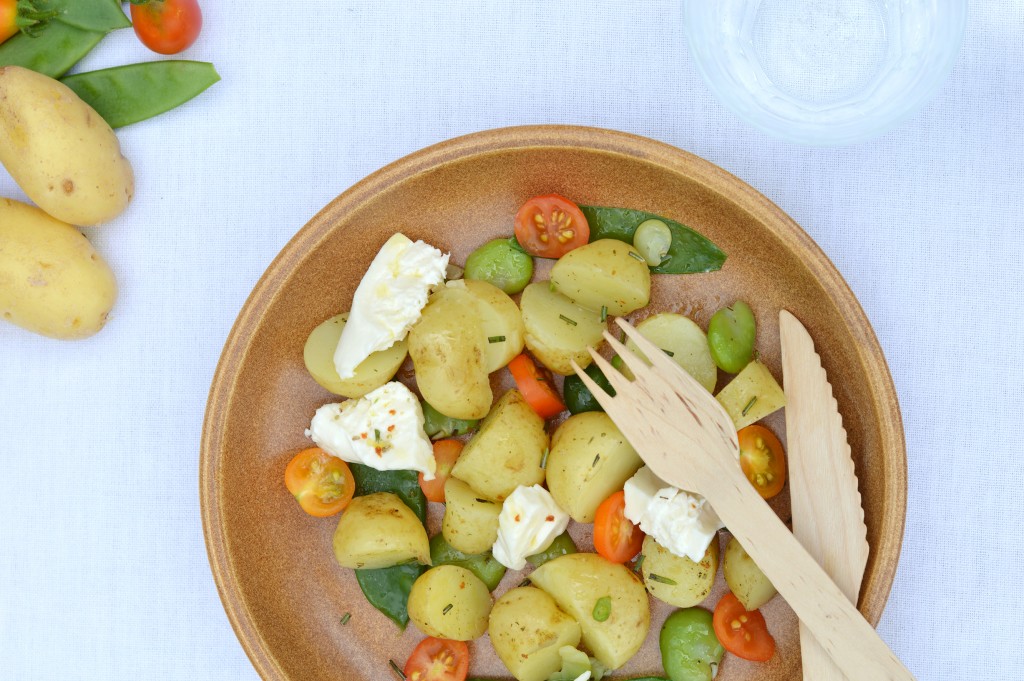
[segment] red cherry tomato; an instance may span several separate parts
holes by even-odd
[[[625,563],[637,555],[642,548],[645,534],[624,515],[625,499],[623,490],[613,494],[598,507],[595,517],[593,535],[595,550],[603,557],[612,562]]]
[[[718,604],[713,614],[713,627],[718,640],[726,650],[744,659],[761,662],[769,660],[775,653],[775,640],[768,631],[763,615],[757,610],[747,612],[733,593],[727,593]]]
[[[465,681],[468,672],[469,660],[469,650],[465,642],[428,637],[415,648],[405,666],[404,673],[407,681]]]
[[[526,354],[519,354],[508,365],[509,370],[522,396],[533,410],[542,418],[549,419],[564,411],[566,407],[552,383],[550,374],[544,369],[537,366]]]
[[[435,479],[431,481],[425,481],[422,471],[419,475],[419,484],[425,495],[432,502],[445,503],[445,484],[455,463],[459,457],[464,446],[461,441],[450,439],[445,439],[433,443],[433,451],[436,463]]]
[[[745,475],[762,497],[766,499],[773,497],[781,492],[785,483],[787,470],[784,450],[778,438],[768,429],[759,425],[752,425],[741,429],[738,433],[740,449],[740,464]]]
[[[586,244],[590,237],[590,230],[586,218],[575,203],[557,194],[530,198],[518,211],[515,220],[515,236],[522,247],[530,254],[546,258],[559,258],[573,249]]]
[[[199,36],[202,26],[202,13],[197,0],[146,0],[145,2],[131,5],[131,16],[135,31],[141,42],[155,52],[168,55],[179,53],[191,46]]]

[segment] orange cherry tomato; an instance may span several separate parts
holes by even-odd
[[[595,518],[593,536],[595,550],[603,557],[612,562],[623,564],[632,559],[641,551],[645,534],[624,516],[625,498],[623,490],[613,494],[598,507]]]
[[[328,454],[318,447],[313,447],[301,451],[290,461],[285,470],[285,485],[305,512],[316,517],[327,517],[337,514],[349,504],[355,491],[355,482],[350,469],[346,462]]]
[[[469,664],[469,651],[466,642],[427,637],[413,651],[404,668],[405,678],[409,681],[466,681]]]
[[[758,610],[747,612],[734,594],[730,592],[723,597],[715,609],[713,617],[713,627],[718,640],[727,651],[744,659],[760,662],[769,660],[775,653],[775,640],[768,631],[764,618]]]
[[[539,367],[526,354],[520,354],[511,361],[508,366],[517,387],[530,407],[540,416],[545,419],[552,418],[567,409],[554,386],[550,375],[545,368]]]
[[[135,32],[142,43],[155,52],[168,55],[180,53],[194,43],[200,34],[203,22],[201,10],[197,0],[147,0],[143,2],[132,0],[131,16]]]
[[[538,257],[551,258],[559,258],[571,250],[587,243],[590,237],[590,230],[586,218],[575,203],[557,194],[550,194],[529,199],[517,212],[514,231],[517,240],[527,252]]]
[[[454,465],[460,455],[464,445],[459,440],[445,439],[433,442],[433,451],[436,463],[435,479],[426,482],[422,471],[419,475],[419,484],[428,500],[441,503],[445,503],[445,496],[444,487]]]
[[[778,438],[767,428],[757,425],[752,425],[742,429],[738,433],[740,449],[740,465],[747,478],[763,498],[768,499],[780,493],[785,483],[787,467],[784,450]]]

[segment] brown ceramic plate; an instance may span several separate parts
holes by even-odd
[[[713,311],[739,297],[751,302],[760,325],[758,343],[762,358],[780,376],[777,318],[780,307],[793,311],[812,333],[834,388],[856,460],[871,550],[859,606],[870,622],[877,623],[891,587],[901,545],[906,503],[906,460],[899,408],[883,354],[860,305],[833,265],[801,228],[757,191],[710,163],[665,144],[617,132],[571,127],[525,127],[479,133],[436,145],[389,165],[343,193],[302,228],[266,271],[243,308],[228,339],[210,393],[202,442],[201,489],[204,528],[210,561],[229,618],[258,672],[269,681],[375,681],[392,678],[388,659],[403,663],[421,636],[412,625],[404,633],[365,603],[351,571],[336,566],[329,541],[337,519],[315,519],[304,514],[283,487],[282,472],[293,453],[309,444],[303,433],[316,407],[334,399],[308,376],[301,357],[306,336],[319,322],[347,308],[357,283],[380,245],[396,230],[450,251],[456,263],[489,238],[510,234],[515,210],[529,196],[556,191],[581,203],[645,209],[689,224],[719,245],[730,256],[720,273],[655,277],[652,311],[683,311],[705,327]],[[718,678],[722,681],[795,681],[801,678],[796,619],[780,597],[762,609],[779,646],[770,662],[756,665],[727,655]],[[644,648],[615,678],[661,673],[656,634],[670,608],[654,604],[651,632]],[[485,638],[473,644],[472,676],[510,678]],[[787,519],[789,502],[786,492],[772,501],[778,513]],[[784,436],[784,419],[777,413],[767,424]],[[521,575],[509,573],[500,589],[519,583]],[[577,540],[589,545],[586,528],[576,527]],[[710,606],[724,590],[720,575]]]

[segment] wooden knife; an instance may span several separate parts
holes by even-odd
[[[810,336],[799,320],[785,309],[780,312],[780,330],[786,410],[789,480],[792,503],[792,519],[794,535],[830,576],[847,597],[856,605],[869,551],[858,482],[847,437],[832,389]],[[814,637],[800,623],[803,681],[845,681],[845,677]]]

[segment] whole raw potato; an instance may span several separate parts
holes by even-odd
[[[0,317],[36,333],[60,339],[80,339],[93,335],[104,326],[117,296],[117,288],[113,273],[89,242],[75,227],[55,219],[37,208],[11,199],[0,199]]]
[[[66,86],[51,78],[17,66],[0,67],[0,161],[23,190],[38,206],[55,218],[74,225],[96,225],[110,220],[122,213],[135,192],[132,167],[122,153],[117,137],[104,119]]]

